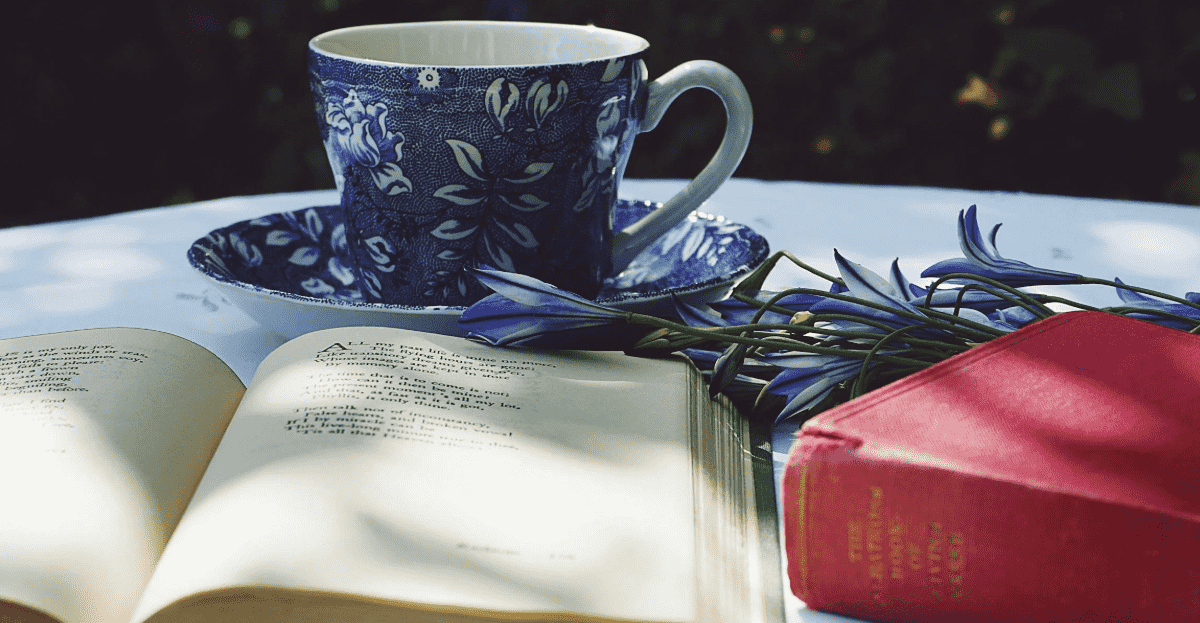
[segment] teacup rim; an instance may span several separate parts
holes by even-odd
[[[635,34],[597,26],[590,24],[584,25],[541,22],[527,22],[472,20],[433,21],[366,24],[344,27],[320,33],[309,40],[308,49],[312,52],[327,57],[356,63],[386,67],[431,67],[461,69],[482,68],[513,68],[566,65],[575,65],[624,58],[644,52],[651,46],[646,39]],[[514,30],[560,30],[610,34],[627,39],[636,44],[636,49],[617,54],[603,55],[576,60],[536,63],[491,65],[408,63],[347,55],[319,47],[320,40],[353,31],[364,32],[373,30],[390,29],[404,30],[437,27],[460,27],[467,26],[485,26]]]

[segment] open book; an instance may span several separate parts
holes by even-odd
[[[775,508],[766,431],[753,430],[726,400],[710,400],[698,372],[685,360],[635,358],[613,353],[500,350],[451,337],[384,328],[350,328],[313,332],[285,344],[265,359],[248,388],[212,353],[182,338],[142,329],[100,329],[0,340],[0,620],[7,621],[428,621],[752,621],[781,618]]]

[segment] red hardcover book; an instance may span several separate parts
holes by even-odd
[[[788,459],[783,485],[787,558],[792,589],[810,607],[882,622],[1200,622],[1200,336],[1100,312],[1072,312],[1045,319],[816,416],[802,426]]]

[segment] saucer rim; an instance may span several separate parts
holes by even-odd
[[[264,297],[270,300],[284,299],[294,303],[320,307],[331,310],[354,310],[384,312],[397,312],[433,316],[458,316],[469,306],[436,305],[432,306],[418,306],[396,303],[382,303],[325,298],[287,292],[240,280],[231,280],[221,273],[210,270],[203,257],[213,252],[197,247],[211,235],[257,219],[274,217],[287,212],[296,213],[311,209],[329,209],[338,207],[333,205],[313,205],[275,212],[233,222],[214,229],[192,242],[188,249],[187,256],[191,267],[203,276],[221,285],[235,288],[240,291]],[[769,257],[769,244],[764,237],[748,225],[729,221],[744,228],[763,242],[761,257],[752,257],[727,275],[664,290],[649,294],[632,292],[595,299],[594,302],[614,307],[649,304],[672,296],[683,296],[725,284],[732,285],[749,274]],[[644,203],[661,206],[661,202],[621,198],[619,202],[631,204]],[[697,215],[728,220],[722,216],[696,210]]]

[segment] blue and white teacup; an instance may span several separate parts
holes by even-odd
[[[310,78],[321,133],[341,197],[346,224],[345,240],[357,265],[345,278],[356,279],[370,301],[423,306],[468,305],[489,293],[472,277],[469,268],[481,265],[527,274],[591,298],[606,279],[702,203],[734,172],[746,149],[753,120],[748,96],[740,80],[727,68],[709,61],[688,61],[651,83],[642,57],[649,44],[635,35],[588,26],[503,22],[429,22],[352,27],[322,34],[309,41]],[[724,101],[727,114],[726,134],[714,158],[686,188],[660,208],[627,229],[613,233],[611,222],[619,186],[636,134],[653,129],[671,102],[683,91],[695,87],[711,89]]]

